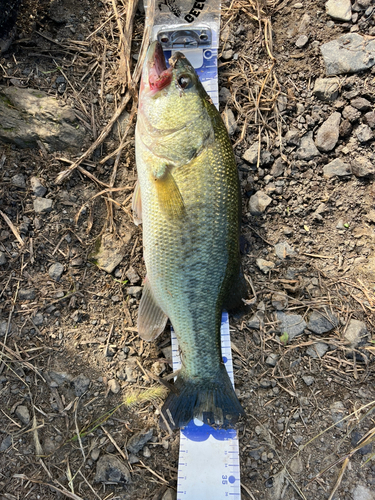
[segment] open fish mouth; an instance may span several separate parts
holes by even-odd
[[[166,62],[162,48],[159,42],[155,41],[150,46],[148,50],[147,56],[148,74],[148,82],[150,90],[154,92],[158,92],[166,87],[171,84],[172,78],[172,68],[167,68]]]

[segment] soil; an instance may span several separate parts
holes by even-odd
[[[374,70],[340,78],[340,92],[336,101],[320,102],[313,94],[314,80],[325,75],[319,45],[351,30],[373,36],[375,19],[360,9],[353,23],[334,22],[325,14],[324,1],[251,3],[241,0],[223,3],[219,86],[231,92],[220,103],[221,111],[232,109],[237,126],[232,137],[242,186],[243,208],[241,245],[244,273],[252,282],[246,311],[231,318],[236,391],[247,415],[239,425],[242,499],[329,499],[345,458],[350,457],[334,497],[341,500],[355,498],[355,489],[361,485],[370,496],[375,488],[375,464],[372,444],[352,454],[359,439],[375,429],[374,416],[368,411],[375,407],[374,341],[375,277],[374,185],[371,176],[323,177],[323,167],[337,156],[350,163],[360,154],[374,162],[373,141],[358,143],[353,132],[339,139],[334,150],[306,161],[298,158],[296,145],[286,143],[284,136],[292,129],[315,132],[333,111],[341,111],[356,95],[374,102]],[[139,294],[128,295],[128,285],[141,286],[145,276],[141,227],[132,224],[131,196],[135,183],[134,132],[131,128],[116,174],[113,157],[103,164],[99,161],[118,147],[118,138],[114,133],[63,184],[56,183],[56,176],[74,160],[63,153],[49,153],[45,148],[22,150],[11,144],[0,145],[0,208],[11,224],[0,214],[0,248],[7,261],[0,266],[0,495],[1,499],[27,498],[146,499],[176,498],[179,435],[162,430],[158,424],[161,390],[154,377],[171,373],[168,329],[152,344],[137,338],[136,323]],[[66,0],[62,13],[60,2],[26,0],[18,17],[18,36],[9,52],[0,57],[1,85],[16,85],[45,91],[72,106],[92,143],[112,116],[121,98],[122,87],[118,79],[118,31],[111,1]],[[318,335],[306,328],[293,339],[284,336],[278,325],[273,295],[278,291],[289,297],[284,313],[299,315],[308,323],[311,312],[327,307],[338,321],[330,331]],[[98,456],[117,455],[132,473],[128,484],[95,482]],[[100,236],[112,237],[124,256],[111,274],[98,268],[90,257]],[[39,178],[53,204],[50,213],[35,214],[30,177]],[[353,351],[344,336],[352,319],[365,323],[368,335]],[[131,437],[146,429],[153,429],[153,437],[135,458],[125,447]],[[267,208],[257,217],[250,214],[249,198],[260,189],[272,199]],[[252,165],[242,158],[246,150],[260,140],[260,151],[271,153],[261,165]],[[136,12],[131,54],[138,54],[143,32],[144,14]],[[310,39],[303,48],[295,47],[302,16],[311,16],[303,31]],[[286,242],[295,250],[288,255],[275,255],[275,244]],[[58,262],[64,266],[61,278],[52,280],[50,266]],[[272,165],[279,159],[286,165],[281,176],[271,176]],[[256,261],[261,257],[275,266],[264,275]],[[322,357],[310,353],[317,341],[327,347]],[[14,175],[23,175],[26,187],[15,186]],[[256,328],[248,326],[255,313],[261,318]],[[105,184],[124,189],[101,193]],[[24,242],[21,247],[10,225]]]

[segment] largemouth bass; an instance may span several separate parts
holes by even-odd
[[[246,287],[240,267],[239,240],[240,210],[240,192],[238,174],[230,141],[226,129],[219,113],[204,89],[192,66],[183,54],[177,52],[172,57],[167,68],[161,46],[156,41],[150,45],[143,69],[136,129],[136,157],[138,176],[138,185],[134,193],[133,206],[135,222],[143,222],[143,244],[147,275],[138,315],[138,332],[144,340],[153,340],[162,332],[169,317],[175,331],[181,351],[182,366],[175,383],[175,390],[170,393],[162,409],[172,428],[184,426],[195,416],[212,425],[227,426],[234,423],[243,410],[236,396],[221,358],[220,335],[221,314],[223,307],[232,308],[239,302]]]

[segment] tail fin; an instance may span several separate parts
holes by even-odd
[[[220,370],[215,378],[211,380],[194,380],[188,377],[182,368],[175,383],[176,391],[169,394],[162,408],[162,412],[172,429],[185,426],[194,418],[198,418],[209,425],[216,425],[220,427],[229,427],[234,425],[240,415],[244,414],[244,410],[238,400],[224,365],[221,365]]]

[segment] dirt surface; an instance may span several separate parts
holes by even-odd
[[[334,22],[325,12],[324,1],[253,3],[243,0],[223,3],[220,70],[220,108],[232,122],[234,147],[243,191],[242,246],[244,273],[252,282],[246,313],[231,318],[236,390],[247,416],[239,425],[242,499],[329,499],[345,458],[349,457],[334,499],[374,499],[375,482],[374,447],[371,443],[352,454],[359,440],[374,429],[375,385],[374,365],[375,191],[371,174],[324,177],[323,168],[337,157],[354,166],[360,156],[374,164],[374,140],[358,141],[356,131],[374,105],[375,70],[341,77],[336,100],[323,102],[312,93],[316,79],[325,76],[319,45],[350,31],[374,36],[375,16],[360,5],[349,23]],[[131,198],[136,178],[134,158],[134,131],[131,126],[118,164],[114,156],[103,163],[99,161],[117,149],[119,141],[114,132],[64,183],[56,184],[56,176],[76,159],[63,152],[48,152],[46,148],[19,149],[11,144],[0,145],[0,471],[0,499],[80,498],[85,499],[175,499],[177,480],[179,437],[159,428],[159,410],[165,391],[154,379],[171,373],[169,330],[150,345],[137,338],[136,317],[145,269],[142,254],[142,232],[132,221]],[[0,84],[42,90],[72,107],[92,144],[120,104],[123,88],[119,80],[118,29],[112,2],[26,0],[19,16],[18,36],[9,52],[0,57]],[[302,135],[311,131],[315,140],[319,128],[333,112],[341,113],[358,96],[369,100],[370,108],[359,112],[346,134],[341,134],[334,148],[305,160],[299,151]],[[92,257],[102,237],[122,257],[111,273],[99,269]],[[115,479],[101,480],[99,463],[110,456],[118,458],[126,469]],[[144,15],[137,11],[133,34],[131,67],[135,65],[143,34]],[[53,202],[47,213],[36,213],[34,176],[46,190],[42,197]],[[253,195],[260,192],[269,197],[257,216],[253,214]],[[148,442],[135,453],[130,450],[140,432],[151,430]],[[314,330],[312,314],[331,326]],[[258,154],[252,163],[246,153],[254,143]],[[301,49],[295,44],[302,32],[309,40]],[[119,14],[125,9],[118,1]]]

